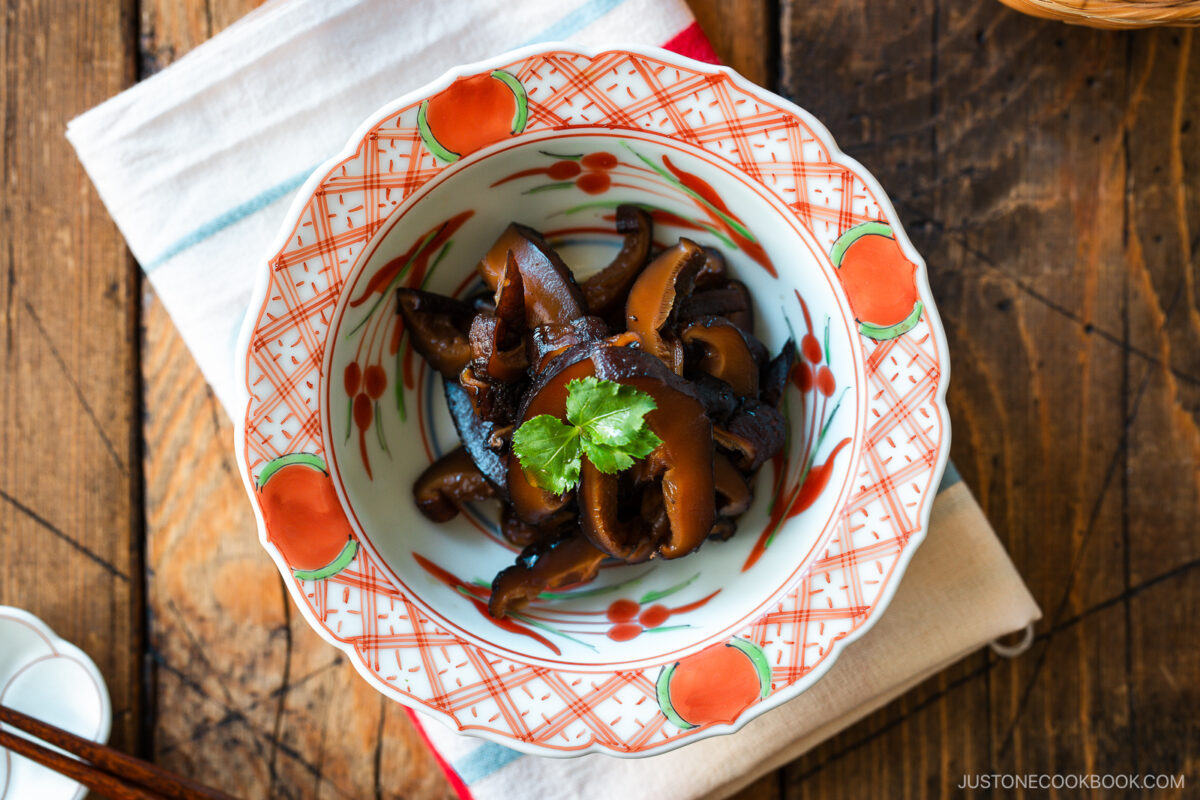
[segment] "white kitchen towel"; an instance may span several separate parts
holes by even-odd
[[[616,42],[663,46],[697,57],[711,52],[683,0],[408,0],[272,0],[167,68],[70,122],[66,133],[110,212],[224,407],[233,415],[239,395],[233,376],[233,352],[256,276],[297,189],[322,162],[340,151],[359,124],[385,103],[422,86],[450,68],[538,42],[563,40],[588,46]]]
[[[319,164],[340,149],[361,120],[385,103],[427,82],[454,65],[471,62],[526,44],[555,40],[600,46],[617,42],[660,45],[690,56],[711,60],[713,52],[681,0],[414,0],[273,0],[161,72],[71,122],[67,134],[128,243],[229,414],[241,414],[233,369],[235,343],[259,269],[296,190]],[[871,633],[850,647],[826,678],[799,698],[749,724],[743,731],[650,759],[620,760],[599,756],[562,760],[523,756],[502,746],[460,736],[425,718],[421,725],[459,795],[484,800],[530,797],[682,800],[725,795],[796,756],[921,680],[1001,634],[1021,628],[1038,616],[1038,609],[973,499],[951,470],[934,504],[930,533],[911,564],[891,607]]]

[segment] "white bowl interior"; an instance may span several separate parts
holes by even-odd
[[[864,372],[853,321],[829,260],[787,206],[760,184],[704,150],[651,134],[578,128],[491,147],[449,167],[396,209],[358,257],[335,311],[323,375],[322,423],[330,469],[351,522],[424,613],[484,647],[535,662],[592,667],[639,666],[690,653],[738,629],[769,608],[818,555],[847,493],[862,442],[866,406]],[[731,541],[706,543],[699,552],[681,559],[603,569],[599,578],[566,598],[548,601],[512,631],[496,625],[447,573],[466,583],[484,584],[514,560],[515,551],[498,540],[496,502],[482,502],[446,525],[430,523],[415,508],[409,487],[429,462],[459,443],[443,399],[441,380],[415,353],[408,356],[412,386],[403,390],[404,414],[398,408],[396,386],[405,371],[406,345],[392,354],[395,306],[391,291],[368,294],[373,276],[449,220],[460,221],[443,253],[440,243],[421,282],[430,291],[463,296],[478,288],[474,264],[511,220],[542,230],[581,280],[608,262],[621,245],[611,218],[620,201],[648,204],[679,219],[656,224],[655,241],[670,245],[681,235],[722,250],[736,277],[748,284],[756,304],[756,334],[775,354],[791,335],[805,336],[807,325],[798,297],[802,297],[838,390],[830,398],[789,388],[787,399],[792,454],[789,473],[795,477],[814,413],[805,398],[826,402],[826,414],[842,399],[825,433],[828,443],[849,440],[844,454],[833,462],[827,487],[804,512],[781,521],[764,556],[748,569],[743,568],[771,520],[773,465],[765,464],[757,477],[754,502]],[[371,426],[361,433],[352,418],[354,398],[344,388],[343,377],[350,363],[383,368],[388,388],[372,405]],[[751,234],[779,274],[774,278],[699,196],[671,176],[667,165],[704,181]],[[668,620],[620,642],[607,612],[618,598],[673,611]],[[607,152],[620,163],[610,169],[586,167],[604,159],[566,158]],[[386,616],[410,614],[403,602],[376,609],[386,632]],[[549,168],[567,161],[596,176],[581,185],[574,167]],[[409,286],[412,269],[398,280]]]

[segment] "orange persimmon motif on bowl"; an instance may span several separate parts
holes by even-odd
[[[678,728],[687,729],[710,724],[731,724],[748,708],[761,698],[767,697],[771,689],[771,668],[762,649],[748,639],[734,638],[728,642],[716,645],[665,667],[656,682],[658,702],[665,717]]]
[[[422,103],[419,111],[418,126],[421,137],[427,148],[440,160],[449,163],[524,130],[528,117],[528,100],[522,83],[507,71],[495,70],[491,72],[456,79],[451,85]]]
[[[862,334],[881,341],[900,336],[915,327],[924,308],[916,287],[916,265],[905,256],[889,225],[882,222],[865,222],[848,230],[834,243],[830,258],[839,271],[839,277],[857,319]]]
[[[357,551],[357,545],[322,459],[312,454],[298,453],[281,456],[265,466],[258,479],[258,494],[269,541],[277,547],[297,578],[303,580],[317,580],[337,574],[352,561]]]

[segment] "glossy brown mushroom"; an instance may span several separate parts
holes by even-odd
[[[675,559],[697,548],[711,528],[715,514],[712,425],[687,383],[666,369],[662,362],[639,349],[595,343],[577,346],[560,356],[531,390],[529,400],[519,417],[521,423],[543,413],[563,418],[569,381],[591,375],[632,386],[650,395],[658,406],[646,415],[646,425],[664,442],[645,459],[662,477],[662,492],[671,534],[656,547],[659,556]],[[515,511],[523,520],[536,524],[563,507],[568,498],[547,493],[533,484],[523,469],[510,469],[507,488]],[[593,516],[592,530],[606,531],[615,510],[583,501],[581,493],[580,517]],[[622,547],[611,543],[617,539],[598,534],[595,545],[624,552]],[[594,491],[598,496],[613,497],[607,487],[581,485],[581,492]],[[587,533],[589,523],[581,520],[582,529]]]
[[[695,292],[681,304],[678,319],[686,321],[708,316],[722,316],[747,333],[753,333],[754,317],[753,307],[748,288],[739,281],[730,281],[718,287]]]
[[[687,383],[666,369],[661,362],[639,349],[606,347],[597,349],[591,358],[597,377],[630,385],[648,394],[655,400],[656,408],[645,416],[646,425],[664,442],[645,458],[649,474],[661,474],[662,496],[670,530],[666,539],[657,543],[656,555],[669,559],[688,554],[701,544],[712,527],[715,515],[712,425]],[[591,514],[604,514],[602,509],[590,507],[580,499],[581,527],[587,533],[589,524],[584,518]],[[585,491],[581,483],[581,499]]]
[[[479,273],[487,285],[494,290],[498,287],[511,251],[522,277],[526,321],[531,328],[539,325],[569,322],[586,315],[586,302],[570,270],[538,232],[525,226],[513,222],[501,235],[479,264]]]
[[[519,339],[515,345],[505,349],[501,344],[504,340],[504,323],[496,317],[477,315],[472,322],[469,335],[471,350],[471,368],[478,377],[495,382],[506,383],[517,381],[524,377],[529,364],[528,356],[523,341]]]
[[[471,350],[468,338],[469,327],[474,313],[470,305],[446,296],[414,289],[402,288],[396,290],[399,311],[414,349],[436,370],[448,378],[454,379],[471,358]]]
[[[534,366],[536,372],[540,372],[556,357],[571,347],[603,339],[607,334],[607,325],[599,317],[586,316],[571,322],[538,326],[533,329],[529,337],[530,359]]]
[[[691,323],[680,334],[680,340],[698,353],[697,369],[727,383],[739,397],[757,397],[759,392],[759,369],[757,361],[743,332],[724,317],[706,317]]]
[[[501,533],[508,542],[518,547],[524,548],[541,544],[548,544],[562,537],[568,528],[576,525],[575,515],[573,511],[564,510],[553,516],[541,525],[531,525],[521,520],[507,504],[501,508],[500,523]]]
[[[492,439],[499,435],[503,428],[494,423],[481,419],[475,411],[468,393],[457,383],[444,380],[444,393],[450,415],[463,447],[483,476],[496,487],[501,496],[506,493],[507,477],[507,453],[492,447]]]
[[[471,322],[469,337],[472,354],[471,367],[477,378],[494,382],[509,383],[522,379],[528,366],[528,357],[524,343],[525,322],[523,280],[511,251],[494,298],[494,310],[492,314],[477,314]]]
[[[532,555],[520,558],[516,564],[500,572],[493,581],[488,611],[494,618],[503,618],[507,613],[521,609],[543,592],[569,585],[588,581],[594,578],[601,564],[607,556],[581,535],[575,535]]]
[[[720,251],[710,246],[703,247],[705,254],[705,261],[696,277],[695,284],[698,291],[717,287],[723,285],[728,280],[729,272],[726,260]]]
[[[717,512],[719,516],[735,517],[743,513],[749,508],[753,498],[752,492],[744,476],[725,455],[718,453],[714,459],[714,476],[717,499]]]
[[[511,424],[519,404],[522,390],[526,383],[502,383],[479,378],[473,367],[469,365],[459,373],[458,383],[466,393],[477,416],[484,421],[501,425]]]
[[[594,368],[588,359],[565,363],[561,355],[535,383],[528,392],[523,406],[516,419],[517,427],[532,418],[544,414],[549,414],[560,419],[564,418],[567,393],[566,385],[572,380],[594,374]],[[520,466],[519,461],[515,459],[507,475],[507,488],[514,512],[525,522],[536,525],[541,523],[565,506],[570,499],[570,493],[558,495],[540,488]]]
[[[617,475],[602,473],[585,456],[582,462],[578,495],[580,528],[586,538],[595,546],[612,556],[628,562],[647,560],[657,549],[660,537],[669,534],[669,519],[665,512],[665,504],[659,499],[656,506],[639,508],[640,513],[627,520],[620,520],[618,512],[620,501],[618,494],[620,481]],[[652,485],[643,496],[661,498],[661,491]]]
[[[778,408],[783,398],[795,360],[796,354],[795,341],[789,338],[777,356],[772,359],[761,373],[760,399],[764,404]]]
[[[704,251],[692,241],[681,237],[678,244],[666,250],[654,259],[641,273],[630,291],[626,305],[626,328],[641,335],[646,351],[662,360],[675,374],[681,374],[683,367],[683,346],[671,331],[678,305],[691,291],[695,277],[704,262]]]
[[[782,449],[786,433],[786,426],[782,414],[772,406],[754,401],[744,402],[742,409],[730,418],[725,427],[714,428],[714,438],[718,446],[734,455],[734,460],[738,468],[750,474]]]
[[[590,314],[609,320],[616,314],[623,313],[625,298],[634,282],[647,263],[653,239],[653,225],[649,214],[636,206],[620,205],[616,212],[616,229],[625,236],[622,248],[616,256],[605,268],[583,281],[581,286]]]
[[[427,467],[413,485],[413,495],[417,506],[421,513],[434,522],[445,522],[456,516],[461,506],[468,502],[486,499],[495,496],[496,490],[484,477],[464,448],[459,446]]]

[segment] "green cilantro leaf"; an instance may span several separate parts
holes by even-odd
[[[512,448],[530,479],[538,487],[556,494],[562,494],[577,485],[579,479],[581,447],[580,440],[580,431],[577,427],[566,424],[551,415],[543,414],[528,420],[513,433]]]
[[[561,494],[578,485],[582,456],[586,455],[600,471],[611,474],[630,468],[636,460],[646,457],[663,442],[645,423],[645,414],[657,407],[651,396],[631,386],[587,376],[567,383],[566,423],[550,415],[539,415],[519,426],[512,437],[512,449],[531,482],[546,491]]]
[[[619,445],[612,445],[596,442],[586,436],[582,439],[583,452],[596,468],[604,473],[613,474],[631,467],[635,461],[647,456],[657,447],[662,444],[662,440],[647,427],[642,426],[632,441]]]
[[[645,414],[657,407],[651,396],[631,386],[593,377],[572,380],[567,386],[569,392],[566,403],[566,415],[569,422],[577,426],[596,443],[618,445],[631,441],[643,427]]]

